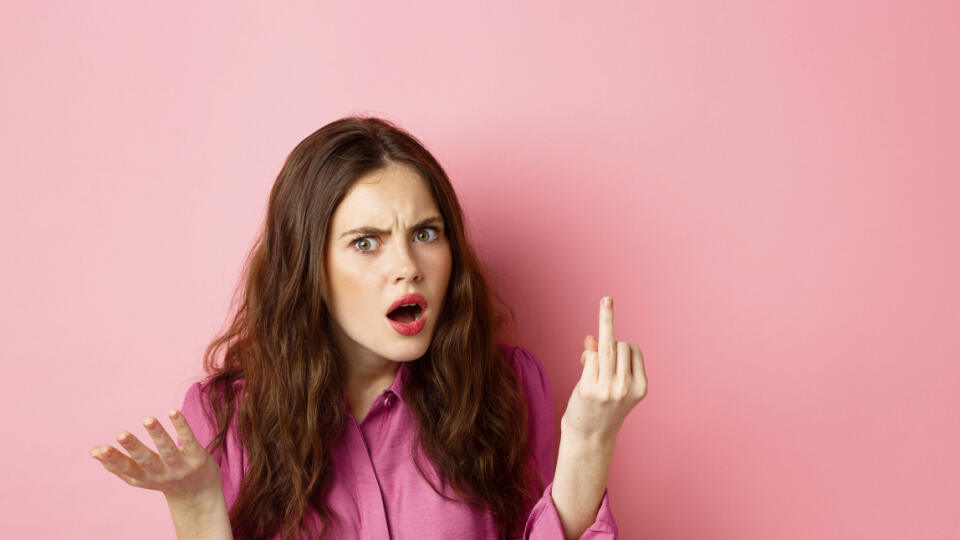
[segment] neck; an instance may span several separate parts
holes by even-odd
[[[358,423],[362,422],[375,399],[392,384],[400,367],[398,362],[386,361],[390,364],[377,369],[351,367],[348,361],[346,388],[345,390],[348,410],[354,417]]]
[[[355,392],[374,391],[378,394],[390,386],[394,380],[401,363],[387,360],[384,364],[375,366],[365,365],[358,365],[348,360],[346,361],[346,388],[348,395]]]
[[[345,336],[337,335],[339,348],[343,357],[345,372],[345,392],[348,409],[359,423],[366,414],[375,398],[392,384],[400,367],[400,363],[386,359],[358,346]]]

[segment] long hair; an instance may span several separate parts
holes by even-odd
[[[346,409],[342,394],[346,372],[330,331],[331,316],[322,294],[325,276],[324,252],[331,215],[358,177],[392,163],[412,165],[427,182],[444,219],[452,256],[451,277],[433,339],[424,356],[409,364],[403,395],[417,422],[416,443],[458,495],[452,499],[430,484],[441,496],[490,511],[503,534],[522,524],[522,513],[533,496],[532,489],[544,489],[538,475],[528,464],[532,454],[527,435],[527,408],[515,371],[496,345],[507,321],[514,322],[513,313],[488,286],[483,265],[467,241],[461,207],[448,177],[434,157],[410,134],[381,118],[352,116],[325,125],[298,144],[288,157],[272,187],[264,226],[246,261],[242,288],[235,292],[236,312],[228,328],[209,344],[203,358],[219,431],[207,451],[225,444],[227,427],[234,419],[248,460],[237,499],[229,513],[236,538],[293,537],[306,527],[305,517],[312,509],[321,520],[320,538],[326,536],[337,517],[326,502],[334,473],[331,448],[344,431]],[[232,383],[243,379],[242,398]],[[421,475],[429,482],[419,461],[414,459]]]

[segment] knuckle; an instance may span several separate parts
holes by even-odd
[[[595,401],[602,404],[610,401],[611,395],[611,390],[609,385],[598,385],[594,387],[590,397]]]

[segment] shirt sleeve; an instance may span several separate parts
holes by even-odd
[[[564,535],[559,515],[552,498],[552,488],[554,473],[554,451],[555,419],[552,392],[548,377],[540,360],[528,349],[518,346],[513,349],[514,366],[518,373],[529,408],[528,431],[531,445],[536,457],[538,467],[545,486],[542,496],[533,505],[526,522],[522,538],[530,540],[564,540]],[[612,540],[618,537],[619,531],[610,508],[608,492],[606,488],[595,520],[580,537],[581,540]]]
[[[206,449],[213,440],[218,432],[215,415],[209,396],[209,387],[207,383],[197,382],[188,388],[181,411],[198,442]],[[220,446],[212,452],[211,456],[220,468],[223,491],[228,509],[231,508],[237,497],[243,473],[244,456],[237,435],[235,421],[226,432],[226,444]]]

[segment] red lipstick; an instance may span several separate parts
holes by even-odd
[[[426,320],[427,308],[427,301],[421,294],[411,293],[403,296],[393,302],[387,312],[387,318],[393,328],[399,333],[403,335],[416,335],[424,328]],[[411,304],[419,307],[419,313],[414,315],[416,319],[406,322],[390,319],[389,314],[402,306]]]

